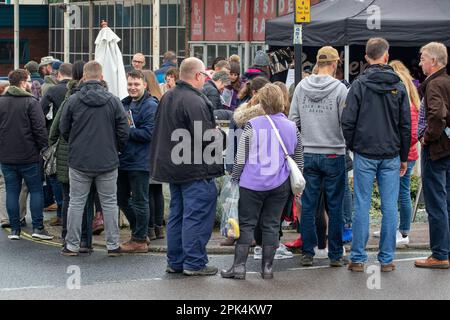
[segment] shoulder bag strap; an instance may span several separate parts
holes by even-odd
[[[288,157],[289,155],[283,141],[282,140],[281,135],[280,137],[279,131],[276,127],[272,119],[267,115],[265,115],[265,116],[269,121],[277,137],[285,155],[285,157]]]

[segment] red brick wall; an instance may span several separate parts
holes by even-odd
[[[34,60],[40,62],[41,57],[48,55],[48,48],[49,44],[48,29],[46,28],[21,28],[19,32],[20,38],[22,40],[29,40],[29,56],[30,60]],[[0,39],[13,39],[14,36],[12,28],[0,28]],[[0,64],[0,76],[6,76],[8,72],[12,70],[14,66],[13,64]],[[22,63],[19,67],[23,68]]]

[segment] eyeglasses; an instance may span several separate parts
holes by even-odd
[[[146,62],[144,61],[132,60],[133,63],[137,63],[142,64]]]
[[[208,76],[210,75],[205,72],[201,71],[197,72],[199,73],[206,77],[210,77]]]

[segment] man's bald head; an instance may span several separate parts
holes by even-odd
[[[132,61],[132,65],[135,70],[142,70],[145,65],[145,56],[141,53],[136,53],[133,57]]]
[[[195,77],[196,73],[201,72],[199,71],[205,72],[205,67],[202,61],[197,58],[193,57],[191,57],[183,60],[180,66],[180,79],[185,81],[188,80],[192,79]]]
[[[184,81],[190,84],[194,87],[198,89],[202,88],[204,84],[206,76],[204,63],[199,59],[194,57],[190,57],[182,61],[180,68],[180,80]]]

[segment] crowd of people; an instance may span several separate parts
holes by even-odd
[[[108,91],[108,83],[103,80],[102,66],[97,61],[66,63],[47,57],[10,72],[8,85],[0,98],[0,161],[6,188],[6,215],[2,212],[1,227],[10,227],[10,240],[19,240],[25,220],[28,193],[34,238],[44,240],[52,239],[43,224],[44,198],[51,198],[57,207],[57,216],[49,223],[62,228],[62,256],[74,256],[92,251],[92,235],[104,232],[109,256],[148,252],[152,240],[167,237],[167,272],[198,276],[215,275],[219,268],[208,264],[206,248],[214,227],[218,194],[215,179],[228,174],[240,193],[238,205],[240,237],[224,239],[222,245],[235,245],[235,253],[232,267],[219,273],[225,278],[245,279],[249,248],[254,246],[254,258],[262,260],[261,274],[264,279],[273,279],[273,261],[293,257],[287,247],[302,247],[302,266],[313,266],[315,257],[326,254],[331,268],[347,265],[349,270],[363,272],[368,258],[366,247],[368,241],[373,184],[376,178],[381,197],[382,218],[378,258],[383,272],[393,271],[396,245],[408,242],[412,212],[410,185],[412,171],[419,157],[416,144],[422,144],[421,166],[425,203],[429,218],[431,257],[414,262],[417,267],[449,269],[450,249],[450,221],[448,211],[450,200],[450,79],[446,72],[448,54],[444,44],[432,42],[421,48],[421,67],[427,77],[419,88],[402,61],[389,61],[389,43],[383,38],[371,38],[366,45],[367,69],[350,84],[341,78],[342,70],[337,50],[327,45],[318,50],[315,69],[297,85],[289,88],[282,82],[272,82],[269,56],[263,51],[256,52],[252,66],[242,73],[240,56],[217,57],[209,70],[202,61],[193,57],[184,59],[178,67],[176,54],[170,51],[164,54],[162,67],[156,71],[145,70],[145,55],[135,54],[127,75],[128,98],[121,100]],[[283,216],[290,216],[300,202],[299,239],[284,246],[281,242]],[[304,193],[292,194],[288,155],[303,174],[306,184]],[[120,244],[119,211],[126,216],[131,230],[129,241]],[[165,228],[162,183],[168,183],[170,188],[170,211]],[[347,257],[343,245],[351,241],[351,252]],[[228,133],[217,123],[229,121]],[[353,193],[348,174],[353,169]]]

